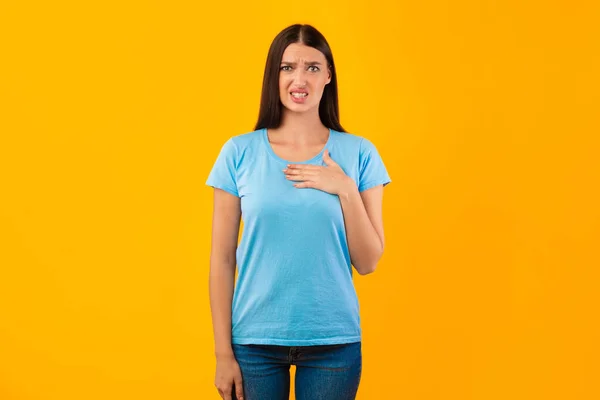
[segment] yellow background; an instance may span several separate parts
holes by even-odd
[[[271,40],[283,27],[296,22],[312,23],[325,34],[332,47],[339,74],[341,122],[350,132],[367,137],[379,148],[394,182],[385,189],[384,206],[387,250],[375,274],[356,278],[364,332],[364,370],[358,399],[600,399],[599,366],[600,166],[600,84],[600,9],[596,1],[505,1],[417,1],[219,2],[207,6],[195,1],[145,2],[4,2],[0,9],[0,202],[0,400],[215,399],[213,342],[208,299],[208,280],[212,190],[203,184],[221,146],[230,136],[250,131],[256,121],[264,63]]]

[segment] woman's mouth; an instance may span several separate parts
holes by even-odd
[[[308,94],[309,93],[303,92],[292,92],[290,93],[292,100],[296,103],[304,103]]]

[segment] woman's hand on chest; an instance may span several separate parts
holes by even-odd
[[[312,188],[336,195],[341,195],[353,190],[357,190],[356,185],[352,178],[345,174],[342,168],[332,160],[327,149],[326,149],[323,155],[323,161],[327,165],[323,166],[304,164],[289,164],[287,168],[282,171],[287,179],[298,183],[293,184],[297,188]]]

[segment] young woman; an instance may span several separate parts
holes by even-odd
[[[295,24],[276,35],[268,53],[263,83],[259,117],[254,131],[233,136],[224,144],[208,177],[206,184],[215,188],[210,269],[210,298],[215,342],[216,366],[215,385],[223,399],[269,400],[289,399],[291,365],[296,365],[295,384],[296,400],[355,400],[362,371],[361,333],[358,301],[352,279],[352,265],[361,276],[373,272],[384,250],[382,211],[383,187],[391,181],[375,146],[367,139],[344,131],[339,121],[336,73],[331,50],[323,35],[312,26]],[[242,238],[238,247],[240,220],[244,222]],[[239,273],[234,287],[236,264]]]

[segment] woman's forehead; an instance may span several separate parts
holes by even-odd
[[[312,47],[304,45],[296,44],[290,44],[285,50],[283,54],[282,62],[298,62],[303,63],[318,62],[322,62],[325,60],[325,56],[318,50]]]

